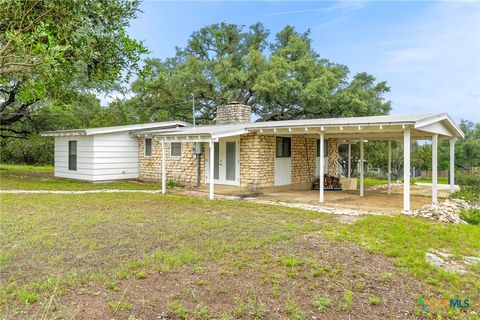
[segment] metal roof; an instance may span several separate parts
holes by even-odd
[[[323,130],[325,128],[338,129],[337,132],[341,132],[343,127],[356,126],[384,126],[387,132],[389,126],[398,126],[411,125],[415,129],[422,132],[422,127],[430,125],[438,122],[447,127],[447,129],[453,137],[463,137],[463,133],[455,124],[446,113],[431,113],[429,114],[407,115],[393,115],[358,117],[336,118],[309,119],[261,122],[239,124],[209,125],[192,127],[192,126],[167,131],[147,131],[139,132],[138,135],[147,135],[163,137],[202,136],[208,136],[214,138],[233,136],[263,130],[289,128],[287,129],[304,128],[306,131],[309,127]]]
[[[96,128],[76,129],[64,130],[50,131],[46,131],[41,133],[42,136],[59,136],[82,135],[92,135],[112,133],[123,132],[130,132],[132,133],[140,131],[159,129],[163,128],[184,127],[190,125],[185,122],[181,121],[167,121],[165,122],[161,122],[141,124],[127,125],[122,126],[100,127]]]

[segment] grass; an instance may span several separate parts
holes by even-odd
[[[385,185],[389,182],[388,181],[387,179],[383,179],[371,178],[366,177],[365,179],[364,177],[364,187],[366,188],[378,185]],[[412,181],[426,183],[432,183],[432,178],[424,177],[418,177],[416,178],[412,178]],[[441,184],[448,184],[448,179],[445,177],[438,177],[438,183]],[[359,187],[359,178],[357,178],[357,183]],[[392,184],[396,180],[392,178]]]
[[[368,251],[383,254],[394,259],[395,265],[417,277],[433,283],[447,296],[463,295],[468,291],[474,296],[480,295],[480,275],[472,270],[465,276],[453,273],[449,273],[433,267],[427,263],[424,257],[426,252],[430,249],[443,249],[452,253],[456,256],[467,255],[480,256],[480,227],[469,225],[450,225],[435,223],[426,220],[403,216],[368,216],[363,219],[335,233],[334,238],[354,241]],[[381,274],[380,279],[384,281],[391,278]]]
[[[432,178],[430,177],[417,177],[416,176],[415,181],[425,183],[432,183]],[[438,184],[448,184],[448,178],[446,177],[438,177],[437,180],[438,180]]]
[[[475,225],[479,225],[480,223],[480,209],[465,209],[461,211],[460,212],[460,217],[465,221],[470,224]]]
[[[367,301],[358,294],[366,287],[351,289],[345,285],[345,277],[350,271],[342,263],[325,261],[318,246],[306,252],[298,252],[298,246],[307,235],[320,234],[328,243],[327,248],[343,247],[342,243],[356,244],[365,250],[393,259],[395,270],[372,274],[373,280],[393,285],[399,275],[408,273],[425,284],[432,284],[437,296],[457,298],[468,297],[472,300],[480,295],[480,274],[478,266],[472,266],[470,271],[463,275],[444,272],[427,264],[424,258],[427,249],[442,249],[457,255],[480,256],[480,227],[473,225],[447,225],[413,217],[399,216],[367,216],[351,224],[338,223],[334,216],[283,207],[262,205],[241,201],[210,200],[181,196],[132,193],[109,194],[53,195],[0,194],[0,221],[2,227],[0,241],[0,268],[2,272],[0,283],[0,307],[15,305],[20,315],[26,318],[31,306],[46,303],[54,293],[58,295],[66,294],[73,288],[81,288],[87,284],[104,288],[112,297],[106,308],[116,307],[117,312],[136,310],[139,299],[121,299],[125,279],[148,282],[156,275],[179,273],[186,268],[195,278],[196,290],[211,290],[223,276],[231,275],[246,283],[252,282],[252,273],[261,277],[242,295],[231,293],[232,287],[221,289],[230,299],[230,308],[222,310],[223,318],[240,317],[268,318],[272,305],[265,305],[269,301],[277,301],[276,308],[292,319],[304,319],[308,310],[334,312],[337,304],[344,312],[353,312]],[[215,317],[213,308],[197,297],[193,305],[187,303],[184,296],[176,296],[165,306],[171,315],[178,318],[194,317],[198,318]],[[312,296],[302,301],[297,295],[304,294],[298,282],[307,279]],[[382,297],[382,306],[388,304],[383,295],[367,290],[370,298]],[[206,277],[212,265],[219,270],[213,280]],[[50,169],[32,169],[32,176]],[[331,288],[332,292],[318,292],[316,288]],[[255,291],[265,286],[270,286],[265,292]],[[472,301],[472,308],[478,309],[478,301]],[[368,299],[369,305],[375,305],[375,299]]]
[[[95,183],[84,181],[78,181],[54,177],[54,170],[52,166],[42,166],[20,165],[0,164],[0,189],[5,190],[90,190],[111,189],[134,190],[146,189],[150,190],[157,189],[161,189],[161,185],[157,183],[146,183],[135,181],[122,181]]]

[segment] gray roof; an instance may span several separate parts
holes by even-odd
[[[125,132],[130,132],[132,133],[140,131],[151,130],[166,128],[184,127],[190,125],[185,122],[181,121],[167,121],[165,122],[161,122],[141,124],[127,125],[122,126],[100,127],[96,128],[76,129],[64,130],[50,131],[46,131],[41,133],[42,136],[58,136],[81,135],[93,135],[110,133]]]
[[[300,127],[305,128],[310,128],[360,126],[369,126],[410,125],[414,125],[415,128],[437,122],[445,122],[454,136],[463,137],[463,133],[449,117],[447,113],[432,113],[428,114],[406,115],[391,115],[360,117],[330,118],[291,120],[281,121],[259,122],[239,124],[207,125],[194,127],[190,126],[167,131],[161,130],[145,131],[138,133],[141,135],[148,135],[169,137],[172,136],[207,136],[214,137],[231,136],[265,129],[296,128]]]

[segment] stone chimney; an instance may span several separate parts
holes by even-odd
[[[231,102],[231,103],[217,107],[217,113],[216,124],[230,124],[249,123],[251,120],[251,106],[242,104],[238,102]]]

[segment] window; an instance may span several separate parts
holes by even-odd
[[[181,155],[181,143],[177,142],[173,142],[175,143],[171,143],[171,147],[170,154],[171,157],[180,157]]]
[[[77,141],[69,141],[68,156],[68,166],[69,170],[76,171],[77,169]]]
[[[276,156],[277,158],[286,157],[291,157],[291,138],[287,137],[277,137],[276,140]]]
[[[328,141],[326,140],[324,140],[324,157],[327,157],[328,151]],[[320,157],[320,141],[321,140],[317,139],[317,157]]]
[[[151,156],[152,154],[152,139],[150,138],[146,138],[145,141],[145,156]]]

